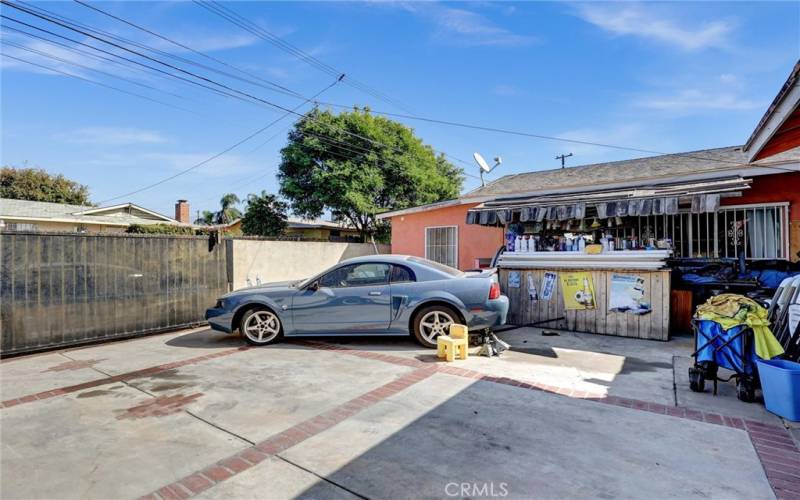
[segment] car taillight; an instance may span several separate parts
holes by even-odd
[[[489,293],[489,299],[492,300],[500,298],[501,294],[499,283],[495,282],[492,282]]]

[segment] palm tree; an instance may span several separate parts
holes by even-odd
[[[197,219],[195,219],[194,224],[199,225],[210,225],[214,224],[214,220],[217,213],[206,210],[199,215]]]
[[[240,203],[240,199],[233,192],[223,195],[220,201],[221,209],[216,215],[216,223],[221,224],[227,224],[242,217],[242,213],[234,206]]]

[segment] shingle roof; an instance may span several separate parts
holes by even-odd
[[[94,214],[90,215],[82,213],[88,210],[97,211],[97,207],[23,200],[7,199],[0,199],[0,218],[21,218],[44,221],[64,221],[88,224],[107,224],[118,225],[168,223],[177,222],[161,214],[149,215],[155,213],[133,204],[118,205],[113,207],[104,207],[114,210],[105,215]],[[142,216],[123,211],[129,207],[134,212],[140,212]]]
[[[672,178],[697,174],[718,173],[723,176],[732,171],[739,171],[769,165],[800,162],[800,147],[760,161],[748,164],[746,155],[740,146],[735,146],[690,152],[579,166],[560,169],[537,171],[505,176],[462,196],[466,199],[481,197],[491,197],[550,190],[600,186],[607,184],[663,180],[668,181]]]

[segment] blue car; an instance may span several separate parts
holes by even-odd
[[[472,330],[482,330],[505,323],[509,300],[502,294],[494,271],[465,272],[418,257],[397,255],[377,255],[348,259],[318,275],[302,281],[274,283],[238,290],[222,296],[213,308],[206,310],[206,318],[213,329],[229,333],[239,330],[248,343],[255,345],[267,345],[283,337],[358,335],[393,336],[413,334],[424,347],[436,347],[436,336],[447,333],[451,323],[466,324]]]

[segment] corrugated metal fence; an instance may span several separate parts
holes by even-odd
[[[225,244],[211,245],[208,237],[135,235],[131,234],[98,234],[0,232],[0,352],[4,355],[77,344],[98,340],[133,336],[201,322],[205,311],[228,286]]]

